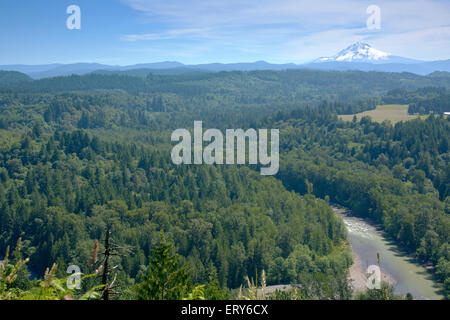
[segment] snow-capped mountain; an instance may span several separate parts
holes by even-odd
[[[305,64],[273,64],[261,61],[246,63],[215,63],[192,65],[187,65],[177,62],[164,62],[122,66],[115,66],[87,63],[40,65],[31,66],[27,65],[0,65],[0,70],[17,71],[24,73],[35,79],[76,74],[81,75],[93,72],[107,74],[116,73],[130,75],[145,75],[149,73],[168,75],[199,72],[241,71],[264,70],[308,69],[329,71],[333,70],[344,71],[349,70],[391,72],[408,72],[422,75],[426,75],[436,71],[450,72],[450,59],[438,61],[421,61],[392,55],[372,47],[368,43],[357,42],[333,56],[320,58]]]
[[[358,42],[353,44],[335,55],[331,57],[322,57],[314,61],[314,62],[318,63],[323,62],[348,62],[371,63],[408,63],[418,62],[410,59],[393,56],[388,53],[374,48],[368,44],[362,42]]]

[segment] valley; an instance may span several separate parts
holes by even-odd
[[[273,298],[294,300],[405,299],[405,291],[419,298],[441,298],[423,272],[410,264],[408,257],[414,254],[433,268],[444,295],[448,296],[449,182],[449,118],[429,115],[448,109],[450,76],[445,73],[425,76],[377,72],[293,70],[281,71],[264,70],[174,75],[148,74],[144,76],[109,74],[75,75],[34,80],[10,72],[2,73],[0,90],[0,253],[20,245],[14,261],[21,265],[15,291],[1,291],[0,295],[14,293],[17,299],[44,296],[59,299],[67,295],[80,299],[102,283],[102,261],[94,253],[104,252],[105,231],[110,232],[120,247],[132,247],[132,252],[111,258],[116,268],[105,281],[115,281],[123,288],[116,299],[181,299],[190,297],[210,299],[238,299],[241,285],[247,298],[255,299],[252,281],[260,288],[262,278],[268,287],[284,284],[302,284],[295,290],[275,291]],[[200,121],[205,128],[218,128],[217,134],[232,129],[276,130],[277,172],[272,176],[260,175],[260,165],[246,159],[249,155],[241,150],[233,152],[238,159],[225,165],[210,162],[174,163],[170,154],[177,142],[171,140],[172,133],[180,128],[195,135],[195,121]],[[359,216],[377,223],[405,252],[399,258],[388,242],[373,230],[374,242],[354,242],[354,252],[362,251],[356,260],[363,269],[373,258],[373,252],[380,252],[383,267],[393,280],[386,290],[354,293],[349,277],[352,273],[352,253],[347,244],[347,229],[357,237],[331,210],[329,203],[340,203]],[[65,279],[68,265],[77,265],[85,273],[91,275],[80,292],[60,290],[47,283],[48,292],[40,292],[42,280],[31,275],[44,275],[47,269],[57,279]],[[170,292],[161,291],[159,276],[165,268],[173,275]],[[342,114],[359,114],[378,111],[380,118],[361,117],[355,121],[341,120]],[[421,115],[404,122],[407,105]],[[382,117],[391,118],[391,112],[401,112],[397,123],[381,121]],[[198,146],[209,147],[198,133]],[[185,152],[198,150],[190,145]],[[25,266],[22,259],[31,259]]]
[[[406,253],[400,249],[378,228],[372,225],[363,219],[351,215],[351,211],[344,208],[333,207],[333,211],[339,216],[343,218],[349,232],[349,237],[350,243],[354,257],[354,264],[350,271],[351,276],[355,290],[363,292],[366,288],[366,284],[367,278],[366,273],[368,265],[378,265],[377,258],[378,253],[380,256],[380,267],[382,274],[382,281],[386,281],[394,285],[396,293],[403,295],[411,293],[415,299],[423,300],[438,300],[444,298],[441,286],[432,278],[433,274]]]

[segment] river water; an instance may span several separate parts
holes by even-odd
[[[363,219],[351,215],[351,212],[347,209],[332,207],[333,211],[339,216],[343,218],[349,233],[349,239],[353,252],[355,263],[351,271],[351,276],[356,284],[355,289],[365,289],[365,272],[369,265],[377,265],[377,253],[380,253],[380,268],[383,275],[383,279],[394,284],[396,293],[404,295],[409,292],[413,295],[415,299],[424,299],[439,300],[445,298],[440,292],[440,286],[432,280],[432,275],[422,266],[414,262],[414,260],[405,254],[394,244],[389,239],[384,236],[383,232]],[[0,254],[0,262],[4,256]]]
[[[333,211],[343,218],[349,232],[349,238],[356,264],[353,268],[359,268],[359,275],[363,274],[369,265],[377,265],[377,253],[380,253],[380,268],[385,280],[394,284],[396,293],[404,295],[409,292],[413,295],[415,299],[442,299],[445,297],[439,292],[440,288],[438,284],[432,280],[432,275],[422,266],[414,262],[414,259],[403,253],[394,243],[384,236],[383,232],[363,219],[352,216],[348,210],[333,207]],[[353,278],[357,271],[351,272]]]

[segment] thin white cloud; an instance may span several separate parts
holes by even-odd
[[[384,51],[398,55],[421,59],[440,59],[449,58],[449,42],[448,27],[450,19],[450,1],[430,0],[341,0],[226,0],[121,0],[140,14],[141,22],[157,23],[163,31],[143,34],[131,34],[122,36],[122,40],[134,42],[141,41],[179,40],[184,41],[203,41],[201,45],[209,48],[209,53],[219,56],[224,47],[235,52],[254,53],[255,57],[265,56],[267,60],[278,62],[301,62],[326,55],[332,55],[355,41],[364,40]],[[370,31],[365,28],[367,17],[366,8],[372,4],[377,4],[381,9],[381,21],[382,29],[378,31]]]
[[[374,2],[382,9],[382,16],[389,25],[401,28],[418,27],[427,27],[448,23],[450,16],[450,1],[422,0],[380,0],[376,1],[358,0],[226,0],[123,0],[128,5],[148,17],[157,18],[163,22],[169,23],[210,26],[245,24],[245,25],[266,24],[284,24],[288,23],[303,24],[313,26],[334,26],[339,25],[343,26],[360,21],[363,26],[366,18],[366,8]]]
[[[229,0],[211,0],[207,1],[201,0],[122,0],[132,8],[140,12],[150,20],[155,18],[164,23],[187,24],[193,26],[217,26],[246,25],[295,23],[296,24],[315,24],[334,25],[341,22],[347,22],[351,20],[356,20],[358,15],[364,15],[366,6],[360,1],[348,0],[339,1],[329,0],[310,1],[306,0]]]
[[[165,40],[174,39],[179,37],[188,36],[205,37],[209,29],[207,28],[197,29],[193,28],[191,29],[180,29],[168,30],[158,33],[134,34],[128,34],[121,37],[122,40],[131,42],[142,41],[150,41]]]
[[[450,26],[446,26],[442,27],[430,28],[419,30],[417,30],[400,33],[388,34],[378,39],[373,39],[372,44],[376,47],[388,47],[390,51],[393,55],[403,56],[423,60],[428,60],[428,57],[432,57],[433,60],[443,60],[450,59]]]

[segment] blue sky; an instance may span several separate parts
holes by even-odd
[[[217,62],[246,62],[263,60],[274,63],[306,62],[321,56],[330,56],[356,41],[364,41],[383,51],[396,55],[425,60],[450,59],[450,1],[446,0],[312,0],[99,0],[0,0],[0,64],[31,64],[93,62],[116,65],[123,65],[163,61],[178,61],[189,64]],[[67,30],[66,25],[67,15],[66,8],[74,4],[81,8],[81,30]],[[381,30],[367,30],[366,21],[369,16],[366,12],[367,7],[374,4],[381,8]]]

